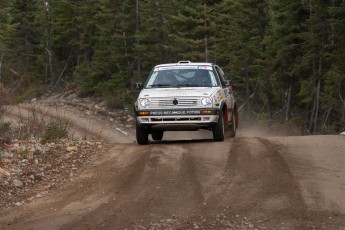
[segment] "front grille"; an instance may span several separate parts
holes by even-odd
[[[151,121],[154,122],[172,122],[189,121],[201,121],[201,117],[195,117],[179,118],[174,118],[168,117],[170,118],[166,118],[162,117],[164,118],[151,118]]]
[[[163,108],[183,108],[200,107],[201,105],[200,99],[198,98],[154,98],[149,100],[152,102],[150,108],[156,109]]]

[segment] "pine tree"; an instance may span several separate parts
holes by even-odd
[[[96,26],[95,33],[95,43],[93,52],[91,65],[87,71],[78,70],[80,75],[85,75],[84,79],[80,79],[82,86],[82,94],[98,94],[107,100],[110,105],[118,107],[128,102],[128,93],[131,83],[131,79],[135,62],[135,54],[134,50],[135,44],[135,21],[131,20],[135,14],[133,5],[127,4],[130,2],[104,0],[100,2],[98,11],[94,17],[94,22]]]
[[[136,33],[136,38],[137,40],[135,49],[137,54],[138,58],[140,57],[141,61],[141,68],[147,71],[151,69],[153,65],[162,62],[169,62],[171,58],[170,53],[171,55],[172,48],[169,44],[172,42],[168,35],[169,35],[168,26],[169,26],[168,21],[170,14],[171,4],[167,1],[159,0],[161,1],[153,1],[141,2],[140,7],[139,15],[141,20]],[[148,72],[144,72],[143,75],[149,74]]]
[[[277,83],[276,88],[280,89],[280,91],[285,93],[280,95],[284,105],[283,108],[284,113],[282,115],[285,121],[290,120],[291,112],[291,108],[294,103],[297,90],[299,86],[299,77],[301,72],[301,68],[300,64],[303,56],[303,45],[305,41],[304,35],[306,30],[305,26],[308,13],[300,1],[291,1],[287,2],[282,0],[270,0],[270,35],[271,33],[270,43],[268,47],[268,51],[272,59],[273,67],[271,71],[275,74]]]
[[[301,88],[299,95],[301,99],[306,105],[306,112],[308,124],[307,128],[309,132],[314,133],[318,131],[319,118],[321,113],[321,96],[323,89],[324,75],[327,70],[328,66],[325,56],[327,55],[326,47],[328,43],[330,30],[330,26],[327,20],[329,17],[328,11],[329,3],[321,0],[319,1],[306,1],[305,8],[307,8],[309,12],[307,23],[309,29],[308,33],[305,33],[305,39],[304,52],[301,65],[305,78],[300,80],[302,81]]]
[[[264,0],[250,0],[240,1],[228,0],[222,2],[218,7],[220,13],[217,19],[217,31],[216,36],[217,52],[217,61],[221,63],[234,75],[240,77],[234,80],[244,82],[244,93],[246,113],[245,113],[248,117],[251,113],[251,101],[258,88],[259,84],[264,81],[266,75],[265,71],[265,64],[264,59],[265,47],[264,43],[266,36],[268,24],[267,19],[267,2]]]
[[[177,9],[175,14],[171,16],[171,24],[169,28],[171,38],[175,41],[174,44],[176,54],[175,55],[175,60],[207,61],[212,61],[213,57],[211,55],[213,47],[210,42],[214,36],[215,32],[214,19],[215,12],[214,10],[216,1],[188,1],[182,0],[177,3],[176,7]]]
[[[332,106],[328,109],[325,121],[330,123],[333,127],[333,131],[337,131],[337,132],[345,130],[345,74],[344,65],[343,61],[345,57],[345,30],[344,26],[345,20],[345,1],[334,1],[332,6],[330,8],[330,13],[329,22],[331,26],[331,32],[329,44],[327,48],[329,50],[329,54],[327,58],[330,64],[329,71],[325,75],[325,93],[327,96],[327,104]],[[324,123],[324,128],[326,125]]]
[[[10,52],[8,54],[7,62],[12,75],[15,80],[11,82],[15,84],[19,92],[27,91],[31,94],[36,94],[41,91],[40,86],[43,80],[43,75],[44,69],[40,62],[43,54],[42,48],[40,45],[40,38],[42,34],[41,25],[38,16],[43,12],[44,8],[43,3],[37,0],[16,0],[11,2],[10,9],[10,25],[12,28],[7,35],[6,46]]]
[[[95,16],[100,6],[99,2],[95,0],[78,1],[64,0],[59,1],[55,0],[49,0],[47,3],[47,7],[46,20],[48,23],[46,27],[45,49],[49,60],[50,71],[48,71],[51,76],[49,82],[50,88],[54,88],[63,82],[72,81],[76,78],[82,77],[81,72],[86,73],[91,64],[96,40],[95,36],[97,23],[95,23]]]
[[[5,60],[7,57],[8,50],[6,45],[6,41],[8,41],[8,33],[12,33],[13,27],[10,22],[11,18],[10,13],[10,2],[9,0],[4,1],[6,0],[0,2],[0,86],[4,80]]]

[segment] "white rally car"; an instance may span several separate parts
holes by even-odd
[[[236,102],[231,87],[231,81],[226,79],[224,73],[219,66],[211,63],[195,63],[188,61],[182,61],[172,64],[163,64],[155,66],[144,84],[138,84],[142,89],[135,103],[136,129],[136,137],[138,144],[147,144],[149,134],[151,134],[153,140],[162,140],[164,131],[192,131],[202,129],[206,129],[212,131],[214,141],[223,141],[225,130],[229,130],[231,138],[235,136],[238,125],[238,115]]]

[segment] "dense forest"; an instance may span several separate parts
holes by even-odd
[[[259,122],[273,128],[280,126],[293,132],[307,134],[332,133],[345,130],[345,0],[302,0],[296,1],[274,0],[113,0],[0,0],[0,87],[15,93],[17,99],[21,100],[65,89],[77,89],[80,96],[93,96],[102,97],[112,107],[122,107],[133,103],[134,82],[143,81],[154,65],[182,60],[214,62],[221,66],[235,84],[236,94],[241,111],[242,122]]]

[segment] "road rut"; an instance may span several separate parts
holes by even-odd
[[[345,194],[345,150],[344,138],[337,136],[289,137],[248,136],[240,133],[237,138],[228,138],[223,142],[214,142],[203,133],[187,140],[178,140],[179,133],[170,134],[162,142],[150,142],[146,147],[131,143],[109,142],[107,153],[84,168],[78,179],[62,189],[56,191],[48,196],[19,208],[0,210],[0,229],[7,229],[345,229],[345,197],[338,194]]]

